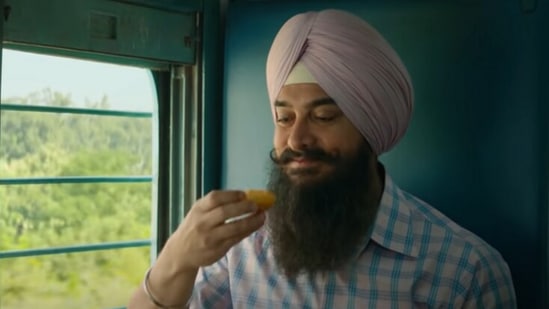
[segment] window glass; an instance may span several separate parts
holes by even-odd
[[[153,111],[156,104],[154,85],[150,71],[146,69],[3,49],[0,123],[0,308],[111,308],[124,306],[142,277],[142,271],[150,262],[151,217],[153,184],[151,180],[153,157]]]

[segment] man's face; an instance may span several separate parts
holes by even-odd
[[[313,183],[328,176],[334,172],[334,161],[356,153],[364,141],[360,133],[351,123],[335,103],[319,85],[311,83],[285,85],[281,90],[275,103],[276,117],[274,140],[275,156],[280,159],[284,170],[295,183]]]
[[[268,189],[273,191],[277,197],[274,207],[268,211],[268,225],[275,259],[286,275],[293,277],[302,272],[313,273],[337,269],[345,265],[356,252],[373,222],[379,201],[380,193],[377,168],[377,159],[367,143],[321,88],[313,84],[298,84],[284,87],[277,101],[277,124],[275,132],[275,150]]]

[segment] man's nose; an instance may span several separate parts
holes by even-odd
[[[313,148],[316,141],[316,139],[310,127],[310,124],[305,120],[299,120],[301,121],[296,121],[292,127],[290,134],[288,138],[288,146],[292,149],[296,151],[301,151]]]

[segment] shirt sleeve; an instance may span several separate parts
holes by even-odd
[[[196,279],[192,295],[189,304],[189,309],[200,309],[204,308],[221,309],[225,309],[232,308],[232,302],[231,298],[229,274],[227,266],[227,259],[226,256],[210,266],[200,268]]]
[[[516,297],[511,275],[508,265],[499,254],[494,254],[489,257],[482,258],[476,263],[475,272],[469,292],[465,300],[464,309],[482,308],[491,309],[517,309]]]

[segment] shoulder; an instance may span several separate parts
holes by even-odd
[[[384,189],[371,238],[385,248],[412,257],[441,254],[440,259],[446,260],[445,254],[458,255],[457,259],[464,255],[469,258],[479,260],[502,259],[499,252],[478,236],[453,221],[438,210],[421,199],[399,188],[392,180],[390,176],[386,175]]]
[[[434,266],[433,272],[438,272],[432,276],[450,282],[454,289],[461,290],[466,301],[471,302],[471,309],[480,306],[484,308],[515,308],[515,294],[510,269],[500,252],[477,235],[458,224],[424,201],[404,191],[398,190],[402,204],[410,210],[410,223],[413,229],[414,239],[418,246],[418,259],[430,263]]]
[[[419,244],[421,253],[426,254],[437,252],[444,253],[466,257],[472,262],[482,264],[486,264],[492,262],[500,262],[505,263],[500,253],[492,246],[476,234],[463,227],[426,202],[411,194],[404,191],[400,190],[401,201],[410,211],[411,225],[413,226],[414,236],[417,240]]]

